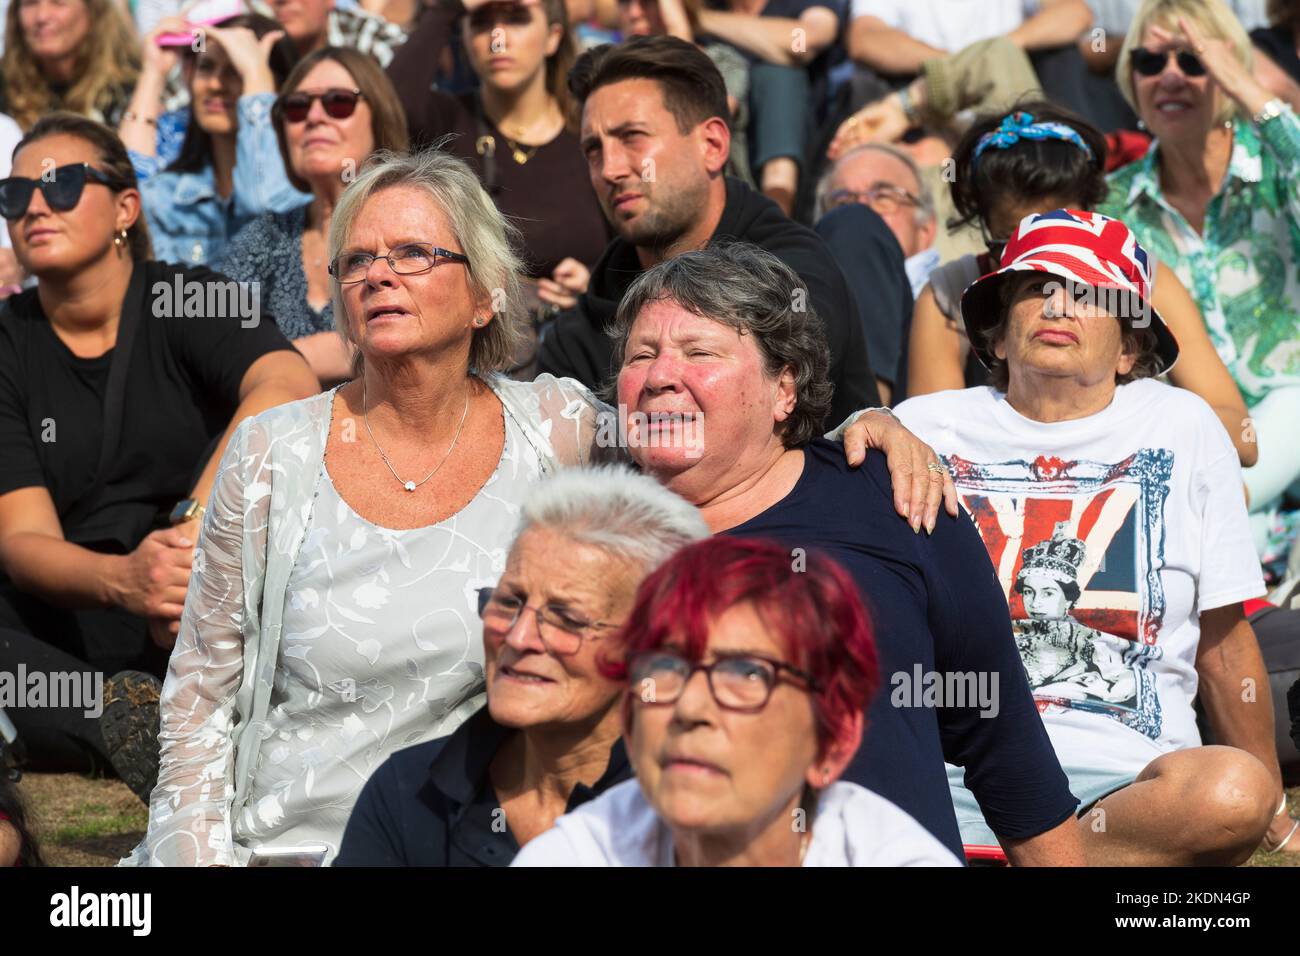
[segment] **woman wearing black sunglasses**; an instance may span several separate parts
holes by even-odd
[[[319,385],[279,332],[214,272],[153,263],[133,171],[123,145],[107,127],[69,113],[56,113],[38,122],[16,149],[11,177],[0,182],[0,203],[18,259],[40,284],[7,300],[0,325],[0,671],[13,673],[19,662],[48,671],[113,674],[124,668],[161,674],[180,619],[201,515],[227,435],[244,416],[311,394]],[[20,708],[9,711],[36,767],[102,769],[118,753],[102,735],[93,702],[82,708]],[[136,754],[121,767],[130,784],[136,766],[151,756]]]
[[[851,577],[825,555],[808,554],[806,567],[793,567],[789,548],[767,542],[721,536],[685,547],[642,583],[628,621],[603,659],[605,675],[626,682],[621,716],[625,743],[636,777],[565,816],[521,851],[514,866],[957,866],[956,857],[904,810],[868,789],[839,779],[859,747],[864,714],[881,680],[871,626]]]
[[[1300,444],[1295,439],[1295,423],[1300,417],[1300,257],[1293,237],[1300,233],[1300,119],[1251,75],[1252,47],[1243,28],[1222,0],[1146,0],[1135,14],[1116,69],[1120,89],[1156,139],[1146,156],[1111,175],[1109,197],[1097,210],[1125,221],[1141,243],[1174,272],[1195,299],[1214,345],[1244,397],[1250,418],[1229,431],[1235,437],[1245,430],[1259,446],[1258,463],[1245,472],[1256,544],[1272,583],[1282,577],[1300,515],[1286,504],[1287,489],[1300,478]]]
[[[277,88],[292,67],[292,47],[274,20],[256,15],[241,15],[201,29],[175,17],[164,18],[144,40],[144,68],[119,132],[130,153],[139,180],[155,255],[159,260],[220,268],[229,239],[248,223],[267,212],[286,212],[304,204],[308,199],[289,183],[279,153],[270,115]],[[162,97],[167,76],[179,62],[189,95],[189,120],[179,157],[166,167],[156,154]],[[166,33],[188,33],[204,38],[203,50],[158,46],[158,39]]]
[[[349,48],[325,47],[299,60],[285,82],[271,114],[284,166],[291,184],[312,197],[309,203],[282,213],[269,213],[253,221],[237,235],[228,248],[223,270],[235,280],[260,282],[263,300],[283,331],[305,357],[323,383],[336,383],[350,377],[352,354],[340,337],[335,334],[326,249],[334,207],[345,188],[355,179],[367,157],[377,150],[406,151],[408,144],[405,117],[391,83],[372,58]]]

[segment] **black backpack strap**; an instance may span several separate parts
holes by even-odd
[[[104,398],[102,438],[99,458],[92,484],[61,520],[65,528],[84,519],[96,504],[104,484],[106,470],[118,451],[124,408],[125,391],[132,351],[139,323],[144,321],[145,263],[136,262],[122,307]]]

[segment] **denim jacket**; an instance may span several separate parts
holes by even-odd
[[[224,200],[216,192],[213,168],[210,164],[196,172],[164,171],[164,161],[155,156],[145,156],[133,151],[129,153],[138,178],[154,252],[153,259],[190,265],[203,264],[219,269],[229,241],[245,224],[268,212],[287,212],[311,200],[292,186],[285,172],[269,111],[276,95],[268,92],[240,97],[237,108],[239,122],[232,195]]]

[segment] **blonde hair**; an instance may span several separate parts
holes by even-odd
[[[4,52],[0,67],[4,82],[8,112],[24,131],[46,114],[59,108],[98,120],[108,119],[103,112],[110,104],[114,90],[129,90],[135,85],[140,70],[139,43],[112,0],[81,0],[87,11],[89,30],[77,48],[73,80],[61,103],[57,103],[49,84],[26,42],[19,18],[21,0],[12,0],[6,15]]]
[[[1116,81],[1124,98],[1135,113],[1139,112],[1134,86],[1131,60],[1133,50],[1140,46],[1147,29],[1153,25],[1165,28],[1176,35],[1180,32],[1177,19],[1182,16],[1193,22],[1208,38],[1223,40],[1231,46],[1239,62],[1250,72],[1253,65],[1253,49],[1249,36],[1231,9],[1221,0],[1143,0],[1133,17],[1120,52],[1116,68]],[[1221,104],[1214,118],[1216,125],[1230,121],[1240,108],[1220,89]]]
[[[357,179],[346,188],[334,210],[329,235],[329,258],[332,263],[346,245],[353,225],[364,206],[379,192],[398,187],[412,187],[424,190],[445,214],[466,258],[471,291],[476,298],[491,297],[494,316],[487,325],[473,331],[468,364],[478,374],[505,371],[523,343],[525,315],[518,279],[523,267],[517,250],[521,245],[520,232],[504,217],[483,188],[477,175],[466,163],[441,148],[445,140],[412,155],[379,150],[368,159]],[[346,342],[355,346],[339,280],[331,278],[335,326]],[[353,373],[360,374],[364,359],[358,350]]]

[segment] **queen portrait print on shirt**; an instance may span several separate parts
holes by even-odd
[[[946,459],[967,508],[978,529],[1007,596],[1017,642],[1031,688],[1041,714],[1073,709],[1108,716],[1154,740],[1161,735],[1161,709],[1149,663],[1161,657],[1160,637],[1165,608],[1161,576],[1165,545],[1165,507],[1173,465],[1172,451],[1146,447],[1116,463],[1050,457],[979,464],[954,455]]]

